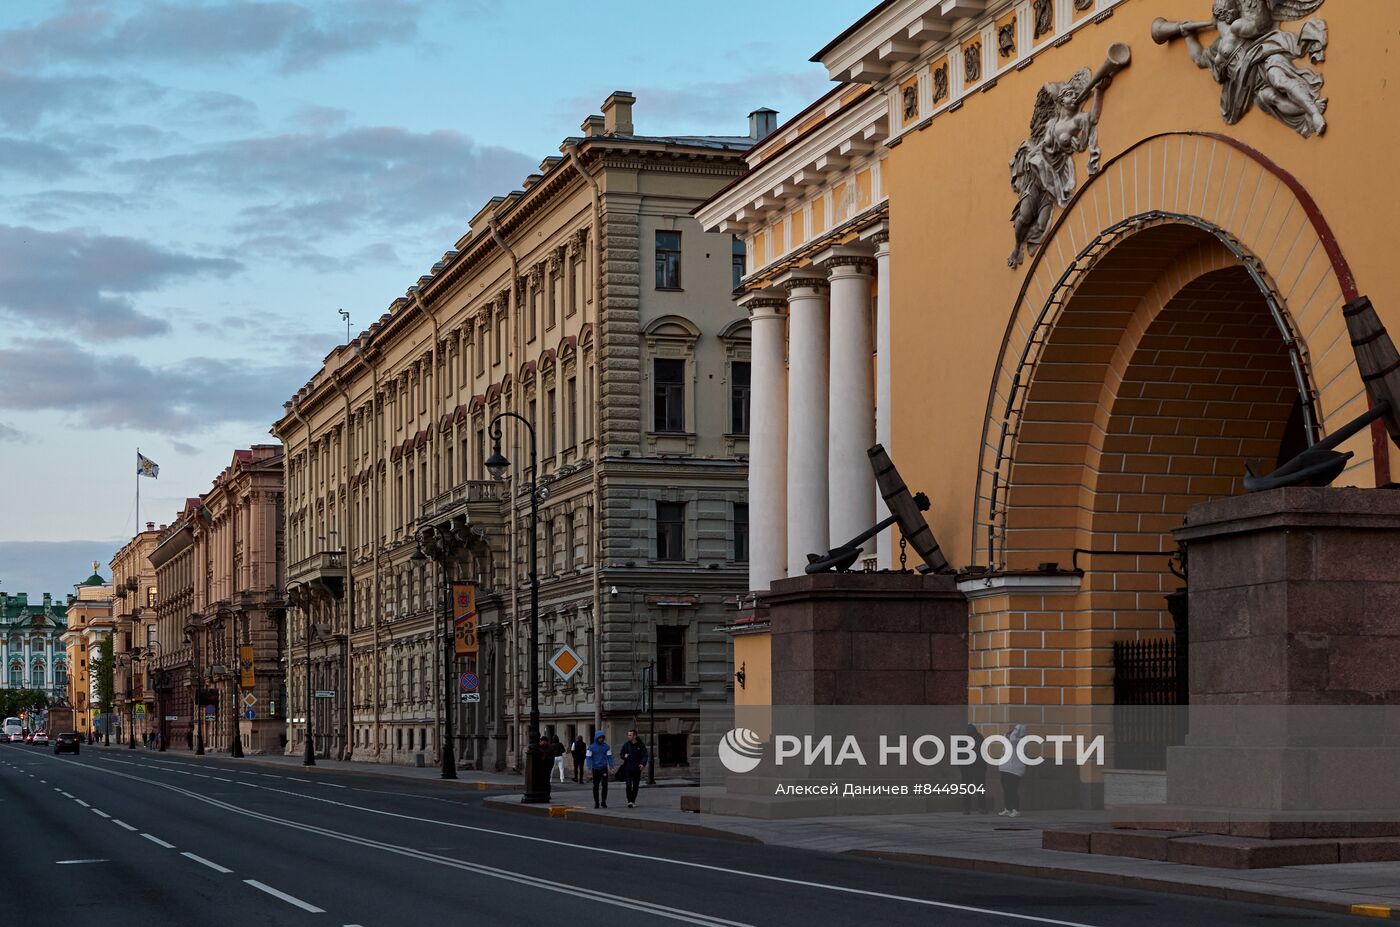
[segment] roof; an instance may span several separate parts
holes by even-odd
[[[99,586],[106,585],[107,581],[97,573],[95,573],[79,584],[83,586]]]
[[[810,58],[810,62],[820,62],[825,55],[852,35],[886,8],[892,4],[894,0],[883,0],[837,36]]]

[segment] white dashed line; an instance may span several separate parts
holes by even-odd
[[[60,794],[67,798],[72,799],[75,797],[71,794],[66,792],[60,789]]]
[[[56,864],[61,865],[87,864],[108,862],[108,859],[72,859],[68,860],[64,860],[56,861]]]
[[[189,852],[182,852],[181,855],[214,870],[225,875],[234,871]]]
[[[111,816],[109,814],[99,809],[92,808],[90,809],[93,813],[105,818],[111,819]]]
[[[129,831],[134,832],[139,829],[125,822],[115,818],[111,820],[119,826]]]
[[[228,783],[232,783],[232,780],[221,777],[215,776],[211,778],[213,778],[217,781]]]
[[[91,808],[90,804],[89,804],[82,800],[74,798],[75,803],[85,808]]]
[[[244,880],[244,883],[306,911],[310,913],[324,913],[324,910],[255,880]]]
[[[305,783],[310,783],[313,781],[300,778],[288,776],[287,778],[289,781],[293,781]]]
[[[328,782],[323,782],[322,785],[329,787],[342,788],[343,790],[346,786]]]
[[[142,832],[141,836],[164,848],[173,849],[174,845],[152,835],[148,833]]]

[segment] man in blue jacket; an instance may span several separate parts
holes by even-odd
[[[592,775],[592,783],[595,808],[607,808],[608,779],[613,763],[612,747],[606,742],[605,732],[600,728],[595,735],[594,742],[588,748],[586,755],[586,764]],[[601,788],[601,805],[600,802],[600,786]]]

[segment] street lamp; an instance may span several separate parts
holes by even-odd
[[[303,765],[309,767],[316,765],[313,742],[312,709],[313,700],[312,679],[312,656],[311,647],[313,632],[309,602],[302,602],[302,609],[305,616],[306,656],[305,702],[305,729]]]
[[[454,673],[453,660],[455,653],[452,620],[452,608],[451,581],[449,571],[449,559],[444,549],[439,561],[442,571],[445,633],[444,638],[444,718],[440,753],[441,757],[441,767],[440,778],[446,780],[457,779],[452,731],[452,706],[454,694]],[[410,560],[420,567],[425,566],[428,558],[423,550],[421,534],[417,539],[417,547]]]
[[[529,663],[529,681],[531,700],[529,719],[529,739],[526,757],[525,791],[521,799],[523,803],[547,803],[550,799],[551,786],[545,757],[540,749],[539,674],[539,649],[538,644],[539,610],[538,597],[539,587],[537,545],[538,519],[537,450],[535,429],[529,421],[517,413],[507,411],[497,414],[490,423],[493,451],[483,464],[495,479],[504,481],[510,469],[510,462],[502,453],[502,418],[514,418],[524,425],[530,438],[529,488],[530,506],[529,547],[530,608]]]
[[[184,627],[186,642],[190,643],[194,664],[194,670],[192,679],[193,691],[191,701],[191,725],[194,737],[194,754],[198,756],[204,755],[202,713],[203,705],[200,700],[203,682],[202,664],[200,658],[200,647],[195,640],[195,633],[199,626],[192,621]],[[192,619],[201,617],[192,614]]]
[[[244,756],[241,745],[241,735],[239,728],[238,681],[240,677],[237,671],[229,668],[233,659],[237,657],[237,631],[238,621],[235,615],[234,620],[228,623],[233,639],[233,646],[229,655],[230,663],[213,666],[213,674],[229,681],[231,710],[230,719],[230,739],[229,754],[231,758],[240,758]],[[222,632],[226,624],[224,619],[225,611],[221,611],[215,623],[215,629],[220,632],[221,649],[222,647]]]
[[[160,641],[150,641],[145,648],[137,647],[133,648],[132,653],[133,659],[145,664],[153,657],[159,660],[160,652]],[[157,738],[159,751],[164,752],[166,748],[166,735],[163,717],[158,717]],[[157,716],[161,715],[161,709],[165,707],[160,703],[158,695],[155,709]]]

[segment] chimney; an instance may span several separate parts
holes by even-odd
[[[146,531],[150,531],[155,529],[155,523],[150,521],[146,522]]]
[[[749,137],[755,141],[763,140],[776,129],[777,121],[777,111],[764,107],[751,112],[748,117],[749,121]]]
[[[604,131],[604,118],[600,115],[595,114],[587,117],[583,122],[580,127],[586,137],[594,137],[601,136]]]
[[[637,99],[630,92],[618,90],[609,95],[602,105],[605,134],[613,135],[632,135],[634,131],[632,112],[632,106]]]
[[[45,607],[51,605],[52,600],[51,593],[43,593],[43,603]]]

